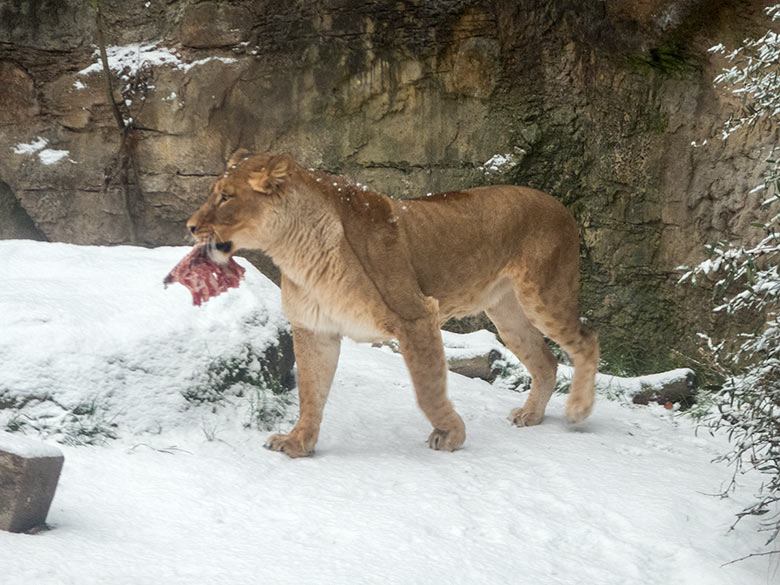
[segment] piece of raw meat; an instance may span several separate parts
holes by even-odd
[[[197,244],[171,271],[165,278],[163,282],[165,286],[175,282],[181,283],[191,292],[193,299],[193,304],[198,306],[209,299],[226,291],[230,288],[238,287],[240,282],[244,278],[245,269],[237,263],[232,257],[224,264],[216,263],[209,257],[206,244]]]

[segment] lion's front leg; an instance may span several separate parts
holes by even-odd
[[[340,350],[340,336],[320,334],[293,325],[293,342],[298,371],[298,381],[300,408],[300,418],[289,434],[279,434],[271,436],[265,443],[265,447],[272,450],[282,452],[291,457],[299,457],[309,455],[313,450],[317,440],[324,407],[335,372]]]
[[[430,319],[426,318],[405,323],[398,337],[402,353],[411,376],[419,405],[434,428],[428,440],[429,447],[436,450],[454,451],[461,447],[466,437],[465,426],[461,418],[455,411],[447,396],[446,387],[447,365],[437,319],[432,315]]]

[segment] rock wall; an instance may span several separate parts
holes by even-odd
[[[605,357],[615,370],[651,370],[678,360],[672,350],[693,353],[695,331],[709,327],[706,295],[676,286],[676,266],[700,259],[703,243],[724,237],[751,238],[761,196],[745,194],[759,182],[765,154],[777,137],[772,127],[733,137],[725,143],[711,139],[736,103],[711,85],[722,64],[705,50],[719,41],[729,45],[768,28],[760,10],[767,2],[696,0],[608,0],[588,3],[560,0],[323,1],[319,2],[100,0],[114,92],[126,129],[118,129],[96,50],[96,20],[91,3],[74,0],[4,0],[0,10],[0,237],[29,237],[88,244],[181,244],[187,241],[183,225],[234,148],[291,152],[304,165],[341,172],[397,198],[503,181],[528,185],[553,193],[568,205],[582,225],[583,311],[601,335]],[[691,142],[710,138],[707,146],[692,149]]]

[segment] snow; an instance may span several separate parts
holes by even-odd
[[[39,159],[43,164],[48,165],[56,164],[69,155],[69,151],[65,150],[49,149],[44,149],[38,153]]]
[[[517,149],[518,153],[516,154],[513,153],[499,154],[494,155],[479,167],[482,172],[492,174],[503,172],[510,170],[518,164],[521,157],[525,155],[525,151],[521,149]]]
[[[37,139],[29,143],[22,143],[15,145],[17,146],[12,147],[12,151],[16,154],[21,155],[33,154],[44,148],[48,142],[47,140],[41,137],[37,137]]]
[[[57,457],[63,456],[61,450],[54,446],[41,441],[22,436],[0,431],[0,452],[10,453],[26,459]]]
[[[478,331],[466,334],[457,334],[447,331],[442,331],[442,339],[445,349],[445,354],[448,359],[468,359],[488,354],[492,350],[498,350],[503,354],[508,353],[492,332],[485,330]]]
[[[229,64],[237,62],[237,59],[233,58],[229,58],[212,56],[194,61],[190,63],[182,63],[177,66],[178,69],[180,69],[186,73],[187,72],[194,67],[202,65],[213,61],[217,61],[222,63]]]
[[[450,397],[467,424],[466,447],[455,453],[434,452],[425,446],[430,427],[418,409],[402,356],[345,340],[315,455],[297,461],[261,448],[269,433],[243,428],[239,405],[218,411],[188,409],[174,399],[204,354],[240,345],[254,335],[264,339],[282,325],[278,291],[248,265],[245,284],[196,308],[183,287],[162,288],[161,279],[188,249],[101,248],[15,241],[0,243],[0,323],[0,392],[48,391],[64,402],[82,401],[97,392],[113,396],[107,406],[120,423],[119,438],[101,447],[62,446],[66,461],[47,521],[52,529],[33,536],[0,532],[0,562],[3,585],[117,584],[324,584],[521,584],[764,585],[777,579],[777,568],[767,556],[727,565],[732,560],[764,549],[750,517],[729,529],[755,485],[749,483],[728,498],[715,497],[729,481],[729,470],[710,461],[728,447],[722,438],[696,434],[690,420],[659,407],[632,407],[600,397],[592,417],[578,426],[564,424],[565,394],[554,394],[542,426],[513,428],[504,417],[526,397],[483,381],[449,375]],[[445,334],[450,349],[491,344],[488,334],[460,338]],[[254,312],[264,316],[249,327],[245,319]],[[296,409],[278,427],[288,429]]]
[[[227,64],[236,62],[236,58],[230,58],[213,56],[200,59],[190,63],[183,62],[176,50],[161,46],[159,42],[150,42],[146,43],[132,43],[127,45],[106,47],[106,55],[108,63],[110,69],[126,78],[134,76],[141,70],[154,67],[171,66],[186,72],[195,67],[215,60]],[[98,49],[94,54],[96,62],[78,72],[80,76],[102,71],[103,67]]]
[[[24,155],[37,154],[41,162],[46,165],[52,165],[57,163],[69,155],[69,151],[65,150],[43,148],[48,144],[48,140],[38,136],[37,139],[29,143],[20,143],[11,148],[16,155]]]
[[[177,65],[181,62],[179,56],[170,49],[158,46],[158,43],[133,43],[121,46],[106,46],[106,55],[109,67],[112,71],[130,76],[134,75],[140,70],[147,67],[155,67],[168,64]],[[86,75],[104,70],[97,48],[94,54],[97,62],[78,72],[78,75]]]

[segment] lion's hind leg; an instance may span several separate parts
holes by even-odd
[[[503,341],[528,370],[532,378],[531,390],[523,407],[513,409],[508,418],[517,426],[532,426],[541,423],[544,417],[545,409],[554,389],[557,369],[557,361],[545,342],[541,333],[529,320],[513,290],[510,290],[495,303],[486,309],[486,313],[496,326]]]
[[[595,395],[595,376],[598,368],[599,354],[598,336],[580,322],[578,304],[576,298],[576,287],[568,288],[564,286],[548,289],[547,294],[541,294],[532,286],[524,287],[518,286],[516,290],[517,296],[530,322],[545,335],[559,344],[570,357],[574,368],[566,408],[566,419],[572,423],[580,422],[589,416],[593,406]]]
[[[566,418],[571,423],[581,422],[590,415],[593,407],[595,395],[595,376],[598,370],[599,352],[598,336],[592,330],[580,324],[579,329],[572,339],[562,346],[572,358],[574,370],[566,407]]]

